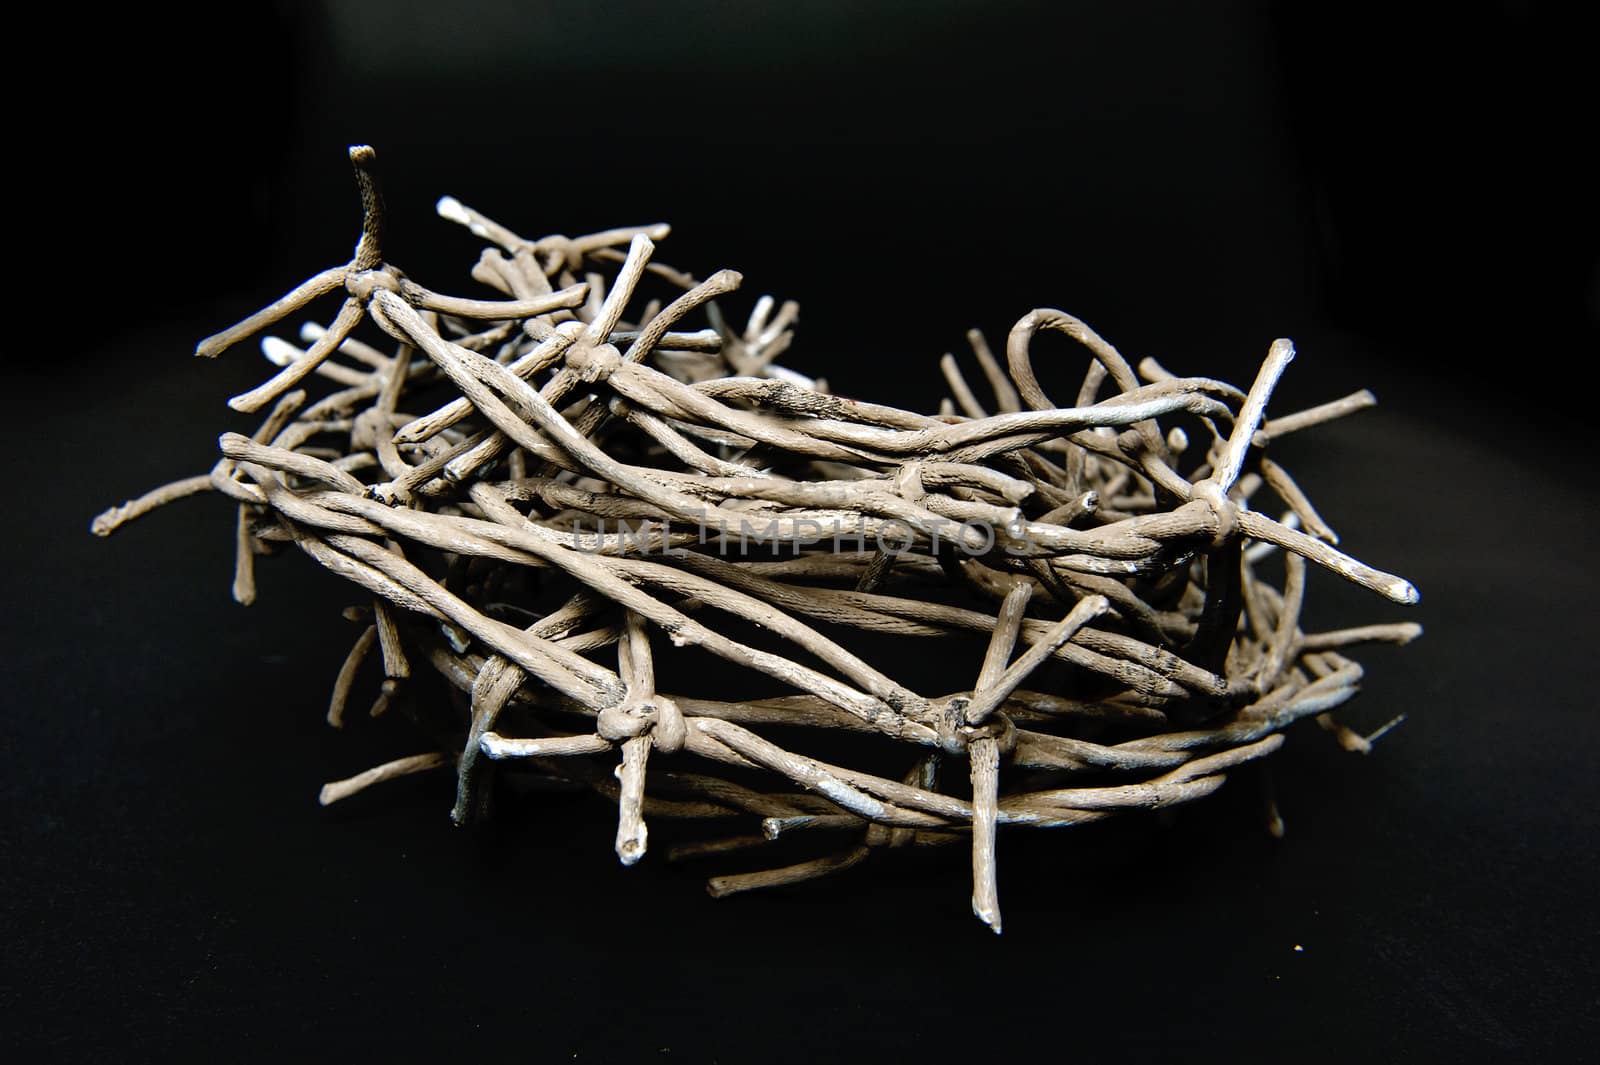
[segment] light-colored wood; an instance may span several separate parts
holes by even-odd
[[[967,335],[977,372],[949,354],[937,364],[954,397],[937,415],[846,396],[776,361],[792,344],[799,305],[762,296],[742,324],[727,316],[743,277],[724,269],[702,280],[653,259],[662,224],[532,240],[446,196],[438,213],[489,243],[470,274],[504,298],[456,297],[420,286],[388,261],[370,147],[351,148],[364,214],[355,255],[197,347],[208,358],[327,299],[343,299],[331,322],[262,341],[278,372],[229,403],[238,412],[273,408],[253,434],[223,433],[211,472],[159,487],[94,519],[102,537],[169,501],[214,491],[237,507],[234,597],[255,598],[258,554],[285,541],[371,596],[349,614],[365,625],[335,678],[327,720],[339,727],[363,662],[379,647],[384,675],[373,713],[408,705],[419,674],[436,673],[460,696],[459,732],[444,748],[387,763],[322,789],[326,804],[398,775],[454,765],[458,823],[486,812],[494,773],[529,770],[594,791],[618,806],[616,853],[625,865],[646,856],[647,818],[696,817],[740,822],[723,837],[667,848],[676,858],[827,843],[826,854],[786,854],[764,871],[712,878],[714,896],[791,883],[854,867],[878,849],[970,843],[974,913],[999,933],[996,840],[1001,826],[1061,828],[1210,795],[1234,768],[1273,753],[1291,723],[1314,715],[1345,749],[1365,753],[1398,719],[1365,736],[1333,716],[1357,691],[1363,671],[1340,652],[1363,641],[1410,642],[1421,627],[1392,622],[1306,633],[1301,608],[1318,568],[1403,604],[1418,599],[1410,583],[1350,558],[1295,479],[1262,451],[1274,439],[1371,406],[1370,392],[1269,419],[1266,408],[1294,347],[1274,342],[1251,389],[1174,373],[1148,357],[1134,370],[1112,344],[1063,311],[1035,309],[1010,330],[1001,361],[977,331]],[[752,676],[752,699],[657,691],[657,658],[706,652]],[[898,677],[867,661],[861,635],[917,641],[912,662],[971,661],[972,689],[940,694],[920,671]],[[1065,333],[1089,359],[1071,406],[1052,402],[1034,375],[1031,341],[1041,330]],[[823,760],[800,750],[818,732],[901,746],[908,767],[898,779]],[[941,768],[965,758],[970,800],[942,788]],[[1287,558],[1281,590],[1256,572],[1278,550]],[[1277,521],[1254,502],[1261,491],[1275,497]],[[310,403],[300,383],[338,389]],[[1268,794],[1269,828],[1283,827]]]

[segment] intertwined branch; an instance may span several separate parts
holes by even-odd
[[[1352,559],[1288,473],[1264,454],[1271,440],[1371,405],[1370,392],[1271,420],[1265,406],[1294,349],[1277,340],[1248,393],[1210,378],[1177,377],[1147,359],[1136,370],[1085,324],[1057,310],[1032,311],[1010,331],[1002,363],[976,332],[968,335],[995,411],[986,410],[950,355],[941,364],[954,399],[936,416],[843,398],[774,361],[789,345],[798,308],[762,298],[742,330],[731,329],[716,304],[742,282],[731,270],[699,280],[652,260],[665,225],[530,241],[447,197],[438,212],[488,242],[471,275],[502,299],[448,297],[416,284],[385,260],[371,148],[353,148],[364,222],[356,253],[196,349],[211,357],[342,289],[344,302],[328,327],[304,326],[302,348],[268,336],[261,348],[280,370],[229,405],[267,415],[254,435],[224,434],[211,472],[161,487],[95,519],[100,536],[169,500],[208,490],[238,503],[236,599],[254,599],[253,558],[286,541],[372,594],[370,605],[346,611],[364,626],[337,679],[327,718],[338,727],[358,673],[376,645],[385,677],[374,715],[389,706],[424,662],[465,695],[444,745],[325,787],[325,804],[393,776],[449,765],[458,773],[457,822],[482,815],[497,762],[594,788],[618,804],[617,854],[629,865],[646,853],[646,817],[758,818],[761,831],[680,845],[676,857],[750,849],[799,832],[839,841],[820,859],[711,880],[713,895],[803,880],[855,864],[875,849],[971,840],[975,913],[999,932],[994,845],[998,825],[1060,827],[1192,800],[1215,791],[1231,768],[1276,750],[1289,723],[1316,714],[1351,750],[1370,742],[1327,716],[1355,693],[1363,670],[1341,652],[1359,641],[1407,642],[1421,631],[1412,623],[1308,633],[1299,626],[1309,562],[1402,604],[1417,601],[1411,584]],[[969,690],[933,695],[878,670],[847,644],[851,632],[891,633],[931,642],[976,633],[988,638]],[[777,682],[792,694],[732,702],[657,690],[654,656],[664,648],[698,648]],[[904,777],[893,780],[786,749],[760,733],[781,724],[906,747]],[[1065,332],[1092,357],[1073,405],[1062,408],[1041,390],[1030,359],[1039,330]],[[728,540],[753,531],[789,546],[788,555],[729,555]],[[623,320],[645,283],[676,294]],[[367,319],[397,344],[389,353],[353,336]],[[1263,559],[1283,552],[1282,589],[1257,575]],[[1276,521],[1250,505],[1264,487],[1287,509]],[[314,401],[298,386],[315,376],[338,387]],[[941,771],[965,759],[970,792]],[[1029,688],[1051,662],[1062,683]]]

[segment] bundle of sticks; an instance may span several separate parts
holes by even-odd
[[[197,347],[208,358],[297,314],[321,296],[343,294],[332,322],[260,342],[278,372],[229,406],[265,416],[254,434],[225,433],[211,471],[163,486],[94,519],[99,536],[175,498],[215,491],[238,505],[235,598],[253,601],[255,558],[289,543],[371,596],[345,613],[363,627],[336,680],[327,720],[339,727],[362,666],[376,647],[384,677],[373,713],[403,702],[415,670],[435,671],[459,696],[429,723],[429,749],[324,787],[325,804],[395,776],[447,766],[457,773],[456,821],[484,815],[496,766],[592,788],[617,804],[616,854],[629,865],[646,853],[647,819],[702,818],[737,827],[672,848],[674,859],[758,850],[792,836],[823,842],[821,857],[711,878],[714,896],[805,880],[855,865],[876,849],[961,842],[971,845],[974,913],[999,932],[995,855],[998,826],[1063,827],[1190,801],[1215,792],[1231,769],[1275,751],[1292,721],[1315,715],[1349,750],[1368,750],[1371,741],[1331,717],[1357,691],[1363,669],[1343,652],[1361,641],[1409,642],[1421,629],[1409,622],[1306,633],[1300,616],[1311,565],[1402,604],[1418,600],[1410,583],[1352,559],[1287,471],[1265,455],[1272,440],[1371,405],[1368,392],[1269,420],[1266,403],[1294,348],[1275,341],[1248,392],[1210,378],[1176,376],[1148,358],[1136,368],[1082,322],[1057,310],[1034,310],[1013,327],[999,358],[975,331],[967,336],[992,401],[984,405],[951,355],[941,365],[952,395],[933,416],[845,397],[776,361],[790,345],[798,308],[762,297],[742,328],[729,324],[717,303],[742,283],[733,270],[698,279],[652,258],[665,225],[529,240],[447,196],[437,210],[487,243],[470,275],[496,298],[444,296],[413,281],[383,258],[383,210],[368,146],[351,148],[364,214],[355,255]],[[936,694],[870,665],[859,646],[882,633],[972,656],[964,690]],[[657,687],[657,656],[709,652],[773,694],[723,699]],[[1061,406],[1041,390],[1029,354],[1039,331],[1060,331],[1087,350],[1089,368],[1071,405]],[[885,775],[823,760],[806,737],[849,738],[904,768]],[[380,348],[354,335],[367,320],[391,342]],[[1278,499],[1279,520],[1256,508],[1258,493]],[[1281,587],[1260,575],[1281,554]],[[649,284],[672,298],[640,302]]]

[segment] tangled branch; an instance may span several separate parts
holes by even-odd
[[[1371,744],[1330,715],[1356,693],[1363,669],[1342,652],[1362,641],[1408,642],[1421,631],[1413,623],[1305,633],[1300,618],[1311,564],[1404,605],[1418,598],[1410,583],[1352,559],[1288,472],[1264,454],[1271,441],[1372,404],[1370,392],[1268,420],[1267,401],[1295,351],[1277,340],[1248,392],[1209,378],[1176,376],[1148,358],[1136,369],[1085,324],[1057,310],[1034,310],[1010,331],[1001,362],[976,331],[968,335],[992,411],[950,355],[940,365],[953,397],[936,416],[846,398],[776,361],[789,347],[799,308],[762,298],[741,330],[730,326],[717,303],[743,280],[726,269],[701,280],[653,260],[665,225],[530,240],[448,197],[438,211],[488,243],[471,274],[500,298],[458,298],[423,287],[386,261],[372,149],[352,148],[364,214],[355,254],[196,348],[211,358],[342,290],[332,322],[260,342],[278,371],[229,405],[266,416],[253,435],[224,434],[211,472],[168,484],[95,518],[99,536],[183,495],[215,491],[238,504],[234,597],[255,599],[254,558],[289,543],[372,596],[346,613],[364,626],[337,677],[327,719],[341,727],[359,673],[376,648],[384,676],[374,715],[399,701],[418,667],[434,670],[462,695],[444,744],[325,787],[324,804],[395,776],[451,765],[457,773],[456,821],[483,816],[497,764],[591,787],[618,805],[617,854],[626,865],[645,855],[652,818],[757,819],[760,830],[681,844],[675,858],[754,849],[799,833],[835,841],[823,857],[710,880],[713,895],[810,879],[854,865],[875,849],[969,841],[975,914],[999,932],[995,852],[998,826],[1062,827],[1190,801],[1215,791],[1229,770],[1276,750],[1289,723],[1314,714],[1353,751]],[[970,633],[988,639],[968,690],[938,694],[878,670],[849,645],[850,633],[888,633],[957,645]],[[779,684],[789,695],[728,701],[658,690],[654,660],[663,647],[700,649]],[[762,735],[768,726],[793,726],[905,749],[905,775],[894,780],[787,749]],[[1089,352],[1089,367],[1072,405],[1060,407],[1038,385],[1030,345],[1038,331],[1061,331]],[[732,557],[725,547],[753,531],[788,554]],[[1258,572],[1273,553],[1284,556],[1281,589]],[[1253,504],[1264,488],[1286,508],[1276,521]],[[387,351],[354,336],[369,321],[394,345]],[[333,387],[314,402],[302,386],[316,377]],[[640,302],[650,284],[672,297]]]

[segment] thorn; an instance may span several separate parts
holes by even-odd
[[[1369,747],[1374,743],[1407,719],[1407,715],[1402,713],[1364,738]]]

